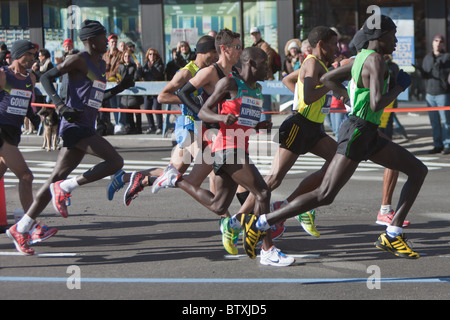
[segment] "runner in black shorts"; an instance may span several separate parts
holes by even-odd
[[[27,233],[39,215],[51,200],[55,210],[67,219],[68,214],[67,207],[70,203],[71,192],[80,186],[99,180],[116,172],[123,166],[123,160],[110,143],[94,131],[95,122],[103,101],[133,85],[135,81],[130,77],[126,77],[116,86],[106,91],[105,62],[101,57],[107,48],[106,29],[97,21],[85,20],[81,25],[79,36],[84,45],[85,51],[78,53],[44,74],[41,78],[41,83],[62,117],[60,128],[65,144],[59,153],[52,174],[37,193],[36,197],[28,210],[21,220],[7,231],[8,236],[14,243],[18,251],[25,255],[34,255],[34,250],[29,247],[29,237]],[[82,174],[72,178],[66,179],[71,172],[80,164],[86,154],[98,157],[104,160]],[[54,79],[67,73],[69,76],[67,106],[57,93],[53,85]]]
[[[395,87],[388,91],[389,73],[383,54],[392,54],[397,42],[395,24],[389,17],[382,15],[379,29],[370,28],[365,22],[363,29],[369,40],[368,48],[361,51],[353,62],[336,69],[320,79],[335,92],[344,97],[349,97],[353,108],[352,116],[341,128],[339,135],[339,144],[338,151],[334,157],[319,188],[298,197],[284,207],[269,214],[261,216],[248,230],[263,232],[279,221],[295,216],[298,211],[303,211],[332,203],[339,192],[350,179],[357,168],[361,159],[369,159],[374,162],[388,168],[401,171],[407,175],[407,180],[402,189],[395,216],[385,233],[381,234],[375,243],[376,247],[404,258],[414,259],[419,258],[419,254],[410,248],[403,233],[402,225],[420,190],[428,171],[427,167],[407,150],[391,141],[378,138],[377,128],[380,123],[380,119],[385,107],[389,105],[395,98],[411,84],[410,76],[401,70],[398,75]],[[351,79],[348,91],[341,84],[343,80],[348,79],[350,74]],[[255,247],[259,239],[254,240]]]
[[[299,156],[307,153],[323,138],[328,137],[324,130],[322,123],[312,122],[297,112],[296,114],[290,116],[281,124],[279,131],[279,139],[280,147],[286,149]]]
[[[308,39],[314,51],[304,61],[301,68],[295,71],[284,78],[283,82],[296,96],[294,101],[298,100],[297,113],[287,118],[282,124],[279,131],[279,141],[280,145],[273,161],[271,169],[265,180],[270,189],[273,190],[277,188],[300,155],[310,152],[324,159],[325,163],[321,169],[306,177],[286,200],[273,203],[275,209],[289,202],[299,195],[317,188],[320,184],[325,174],[327,168],[335,153],[337,146],[336,141],[327,135],[322,128],[332,98],[326,94],[331,90],[320,83],[320,77],[328,71],[327,66],[333,62],[337,46],[337,34],[328,27],[318,26],[310,32]],[[314,225],[315,213],[311,212],[298,212],[302,227],[307,233],[316,237],[320,237]],[[250,194],[239,213],[250,213],[254,207],[254,196]],[[272,232],[281,235],[284,230],[284,221],[280,221],[273,228]]]

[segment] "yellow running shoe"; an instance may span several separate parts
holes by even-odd
[[[421,256],[417,252],[413,251],[411,247],[407,244],[407,240],[406,235],[402,234],[394,238],[389,237],[386,233],[382,233],[379,237],[377,241],[375,242],[375,246],[380,249],[394,254],[399,257],[411,259],[417,259]]]
[[[305,232],[306,232],[310,235],[315,237],[318,238],[320,237],[320,234],[316,228],[315,223],[315,211],[313,208],[313,210],[303,213],[297,216],[297,219],[300,223]]]
[[[266,235],[266,231],[261,231],[256,227],[256,223],[258,219],[255,215],[243,214],[241,216],[241,221],[240,221],[244,231],[243,236],[243,243],[244,249],[247,255],[252,259],[256,259],[256,247],[259,241]]]
[[[238,249],[236,245],[239,236],[240,230],[231,228],[229,225],[230,218],[228,217],[220,219],[220,230],[222,234],[222,242],[223,246],[228,253],[232,255],[237,255],[238,253]]]

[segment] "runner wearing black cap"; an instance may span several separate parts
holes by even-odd
[[[133,85],[133,80],[126,77],[114,88],[106,90],[105,62],[100,58],[107,48],[106,30],[98,21],[86,20],[81,25],[79,36],[85,47],[85,51],[72,56],[46,73],[41,78],[41,83],[61,116],[60,134],[63,138],[64,144],[58,155],[55,167],[50,177],[38,192],[32,204],[22,219],[7,231],[8,236],[14,243],[18,251],[25,255],[34,255],[34,250],[29,247],[29,237],[28,232],[38,216],[45,208],[51,200],[56,211],[64,217],[68,216],[67,207],[70,203],[71,192],[79,186],[99,180],[116,172],[123,167],[123,159],[112,146],[109,142],[95,132],[95,123],[99,109],[104,99],[107,99]],[[79,176],[65,180],[70,173],[77,167],[86,154],[94,155],[104,160]],[[60,98],[53,86],[53,80],[67,73],[69,77],[67,105]]]
[[[404,90],[411,84],[411,78],[404,72],[400,70],[396,86],[387,92],[389,73],[383,54],[392,54],[397,42],[395,25],[389,17],[381,16],[380,29],[372,29],[365,23],[363,29],[369,41],[368,48],[363,50],[354,61],[342,67],[336,69],[322,76],[321,82],[343,97],[349,97],[352,101],[353,110],[349,118],[341,127],[339,134],[338,150],[327,171],[320,187],[306,194],[301,195],[284,207],[269,214],[263,215],[250,226],[246,230],[249,240],[252,234],[260,235],[272,225],[281,220],[295,216],[299,212],[303,212],[321,206],[331,204],[340,190],[349,180],[361,161],[369,159],[374,162],[391,169],[400,171],[406,174],[408,178],[403,187],[394,219],[387,229],[378,239],[375,245],[379,248],[401,257],[414,259],[420,256],[409,246],[402,231],[402,225],[419,192],[427,174],[427,167],[407,150],[391,141],[380,137],[377,130],[383,110]],[[248,256],[253,255],[259,235],[247,251]],[[341,83],[351,75],[352,77],[348,92]]]

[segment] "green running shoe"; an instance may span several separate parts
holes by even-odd
[[[230,227],[229,222],[231,218],[229,217],[225,217],[227,218],[221,218],[220,221],[220,230],[222,234],[222,242],[223,246],[228,253],[232,255],[237,255],[238,253],[237,242],[239,237],[240,229],[234,229]]]
[[[313,208],[313,210],[303,213],[297,216],[297,219],[300,223],[305,232],[306,232],[310,235],[315,237],[318,238],[320,237],[320,234],[316,228],[315,223],[315,211]]]

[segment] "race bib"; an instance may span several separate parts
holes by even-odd
[[[27,111],[32,94],[32,92],[30,91],[18,89],[11,89],[10,92],[10,99],[9,104],[7,108],[7,113],[15,115],[24,116],[27,114]]]
[[[354,103],[356,90],[357,86],[353,78],[352,78],[349,84],[348,91],[350,100],[349,113],[353,112]]]
[[[332,99],[332,93],[330,90],[326,95],[324,105],[323,105],[321,110],[322,114],[329,114],[330,112],[331,105]]]
[[[93,80],[93,85],[91,89],[90,94],[87,105],[90,107],[97,109],[97,110],[101,108],[104,94],[104,91],[106,87],[106,83],[98,80]]]
[[[239,118],[237,124],[240,125],[254,128],[258,124],[260,120],[263,100],[255,98],[243,96],[240,111]]]

